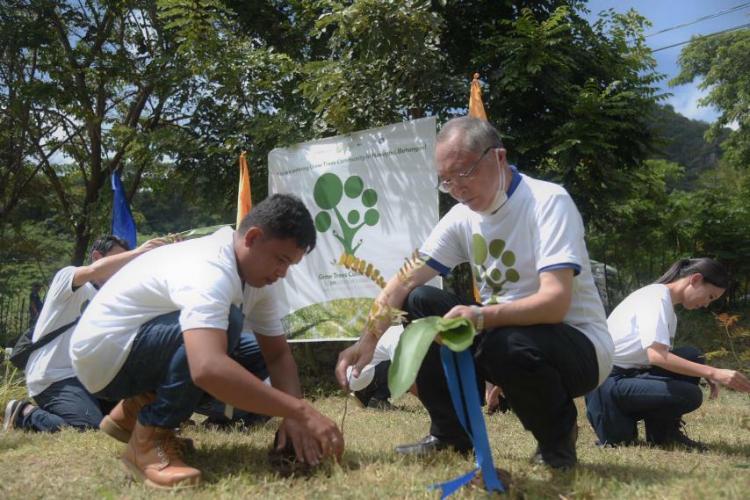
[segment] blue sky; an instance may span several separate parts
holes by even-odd
[[[748,4],[740,10],[657,35],[646,37],[647,43],[653,50],[688,40],[693,36],[708,34],[750,22],[750,2],[744,0],[590,0],[587,5],[590,11],[589,20],[595,20],[600,11],[612,8],[618,12],[627,12],[631,7],[650,20],[653,26],[646,30],[647,34],[685,23],[744,4]],[[657,70],[668,77],[661,82],[663,89],[673,94],[666,102],[674,106],[676,111],[690,118],[711,122],[719,115],[714,108],[700,107],[697,101],[705,94],[696,87],[699,82],[670,88],[667,82],[679,73],[678,59],[684,45],[655,52],[654,56],[657,62]]]

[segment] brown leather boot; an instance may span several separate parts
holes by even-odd
[[[103,418],[99,425],[100,430],[117,440],[127,444],[131,436],[138,414],[142,408],[155,400],[155,394],[150,392],[122,400],[112,409],[108,415]],[[183,451],[194,451],[195,447],[192,439],[188,438],[176,437]]]
[[[135,425],[138,413],[143,407],[155,400],[155,395],[152,393],[145,393],[127,399],[121,400],[100,423],[99,427],[102,431],[115,439],[124,443],[128,443],[132,432]]]
[[[201,471],[184,463],[181,456],[182,448],[178,442],[173,430],[169,429],[143,425],[137,420],[122,460],[127,469],[134,477],[145,482],[148,486],[161,489],[188,488],[198,486],[201,480]]]

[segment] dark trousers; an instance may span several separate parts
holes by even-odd
[[[594,347],[584,334],[569,325],[561,324],[501,327],[487,330],[476,337],[471,348],[475,358],[479,388],[484,387],[485,380],[501,387],[509,404],[527,430],[531,431],[541,446],[552,446],[564,440],[576,421],[577,412],[573,400],[596,387],[598,380],[598,363]],[[456,415],[450,398],[437,344],[432,344],[417,375],[417,386],[419,397],[431,416],[431,434],[458,447],[467,447],[469,440]],[[433,287],[423,286],[412,291],[407,298],[405,307],[409,320],[434,315],[442,316],[461,301],[454,295]]]
[[[702,403],[702,392],[699,386],[699,378],[677,374],[658,367],[652,367],[645,369],[627,369],[615,367],[609,377],[601,387],[586,396],[587,414],[601,444],[623,444],[635,442],[637,438],[637,422],[644,419],[647,441],[658,444],[665,441],[669,433],[675,429],[683,415],[697,409]],[[679,356],[690,361],[703,364],[705,360],[701,351],[693,347],[683,347],[672,350],[672,354]]]
[[[201,406],[206,407],[208,395],[193,383],[189,369],[178,311],[160,316],[141,326],[125,363],[113,380],[101,391],[95,395],[100,398],[115,401],[147,392],[155,392],[156,400],[142,409],[137,418],[142,425],[170,428],[175,428],[185,421]],[[243,316],[239,308],[231,307],[227,334],[229,355],[258,377],[263,379],[269,375],[258,349],[248,344],[256,341],[242,332]],[[214,405],[208,404],[209,408],[219,409]],[[220,417],[222,412],[217,415],[208,415]]]
[[[76,377],[71,377],[52,384],[33,398],[38,407],[27,415],[20,415],[16,426],[22,429],[40,432],[56,432],[65,427],[72,427],[80,430],[97,429],[104,413],[111,409],[111,405],[104,401],[99,400],[89,393]]]

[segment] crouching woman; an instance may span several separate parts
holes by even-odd
[[[673,307],[681,304],[686,310],[705,307],[724,293],[729,283],[728,272],[717,262],[708,258],[679,260],[655,283],[635,291],[616,307],[607,320],[609,330],[615,345],[614,366],[611,374],[600,387],[586,395],[587,416],[596,433],[601,445],[616,445],[631,444],[637,442],[637,422],[644,419],[647,443],[666,448],[678,446],[690,449],[705,450],[704,445],[687,437],[683,431],[682,416],[695,410],[702,404],[703,397],[698,382],[704,377],[711,388],[710,398],[717,397],[719,384],[744,392],[750,392],[750,382],[741,372],[707,366],[702,352],[692,346],[672,349],[677,320]]]

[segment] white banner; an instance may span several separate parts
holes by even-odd
[[[436,131],[436,118],[431,117],[272,150],[269,154],[269,193],[291,193],[300,197],[312,214],[318,233],[316,249],[298,265],[292,267],[283,283],[289,309],[283,321],[287,335],[292,339],[339,338],[359,337],[372,301],[376,297],[385,281],[395,274],[404,262],[422,243],[438,220],[437,178],[433,159]],[[348,255],[348,266],[339,265],[343,254]]]

